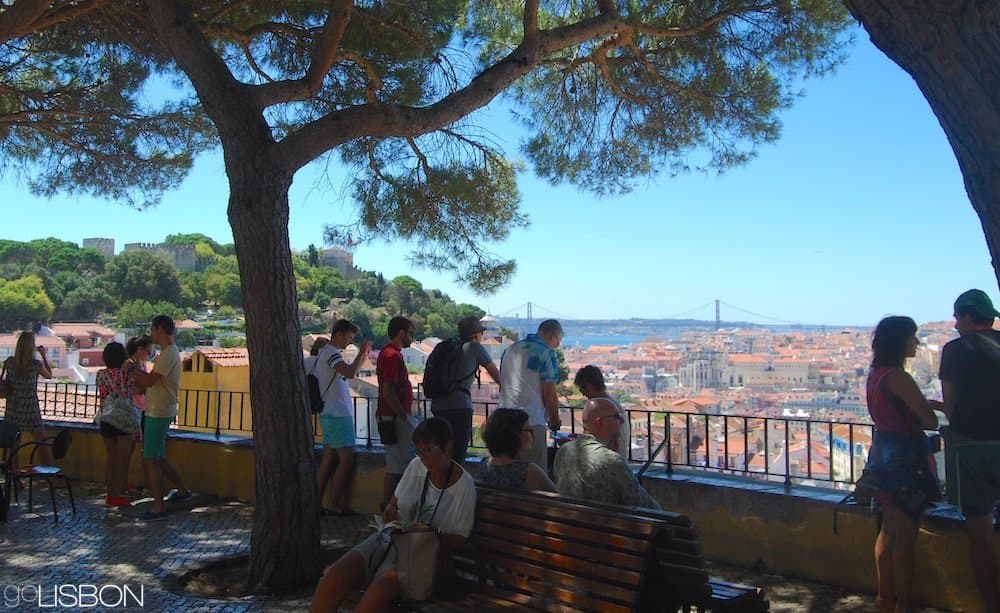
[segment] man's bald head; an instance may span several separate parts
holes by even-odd
[[[617,439],[621,416],[617,406],[609,398],[592,398],[585,403],[582,417],[585,430],[593,435],[604,444],[609,445]]]

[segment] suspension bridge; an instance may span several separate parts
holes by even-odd
[[[714,320],[716,329],[721,328],[724,321],[768,325],[802,325],[802,323],[753,311],[721,300],[717,299],[673,314],[655,315],[642,319],[657,320],[690,320],[710,322]],[[556,311],[533,301],[529,301],[505,310],[492,313],[496,317],[504,319],[516,319],[525,329],[530,329],[533,323],[537,323],[550,318],[569,321],[580,320],[589,321],[594,319],[580,317]],[[722,318],[724,307],[726,311],[726,320]],[[735,317],[729,313],[736,313]]]

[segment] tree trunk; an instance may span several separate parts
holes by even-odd
[[[231,192],[228,211],[240,270],[250,364],[250,385],[254,434],[256,502],[251,536],[250,585],[260,591],[280,591],[314,585],[320,569],[319,505],[306,396],[296,290],[288,236],[288,192],[293,175],[262,153],[267,148],[247,148],[235,155],[231,147],[226,153]]]
[[[867,30],[874,44],[913,77],[942,125],[960,166],[968,196],[982,223],[995,273],[1000,283],[1000,128],[1000,1],[990,0],[845,0],[845,5]]]

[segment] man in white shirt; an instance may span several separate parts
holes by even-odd
[[[522,448],[519,457],[537,463],[543,470],[548,471],[546,427],[554,431],[560,429],[559,402],[556,387],[559,377],[558,349],[563,337],[563,328],[557,320],[552,319],[541,322],[536,334],[530,334],[507,349],[501,360],[500,375],[501,395],[498,408],[512,408],[521,409],[528,413],[533,435],[533,447]]]
[[[332,507],[322,507],[321,514],[325,516],[345,516],[351,514],[346,505],[340,502],[341,495],[345,493],[355,464],[355,433],[354,408],[348,380],[356,377],[372,346],[371,341],[364,341],[354,360],[349,365],[343,358],[342,353],[353,341],[359,330],[358,326],[345,319],[339,319],[332,325],[330,342],[321,349],[317,357],[315,373],[324,401],[324,407],[319,417],[324,445],[323,454],[317,474],[317,483],[321,502],[327,482],[331,484]]]

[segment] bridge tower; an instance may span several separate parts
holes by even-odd
[[[716,298],[715,303],[715,329],[717,330],[721,329],[720,306],[720,300]]]

